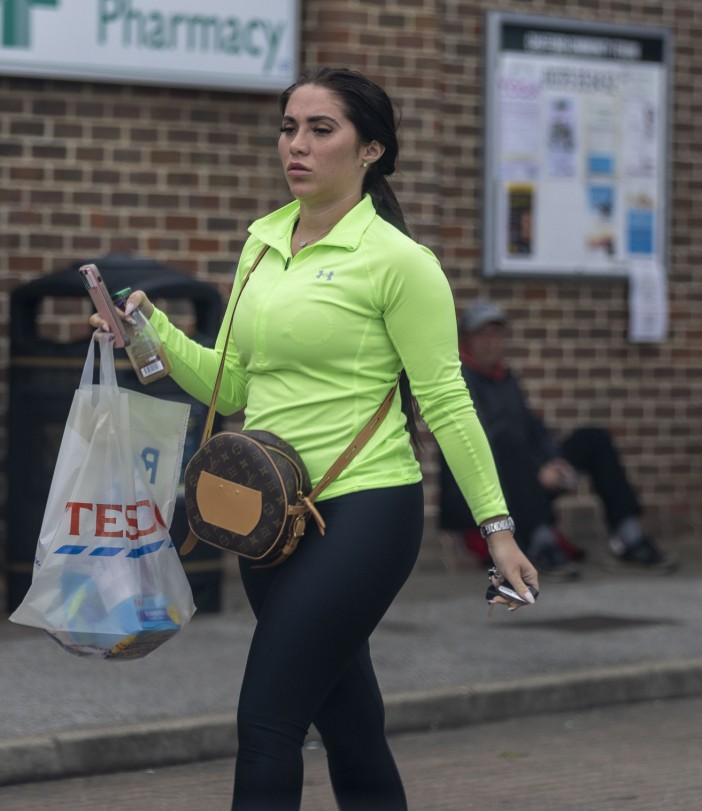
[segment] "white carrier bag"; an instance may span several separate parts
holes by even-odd
[[[173,517],[190,407],[118,387],[115,372],[113,339],[106,334],[98,336],[101,357],[99,386],[93,384],[96,341],[91,341],[79,388],[75,392],[59,452],[38,541],[31,586],[21,604],[10,617],[13,622],[45,630],[69,652],[109,659],[133,659],[143,657],[176,633],[189,621],[195,611],[191,590],[168,530]]]

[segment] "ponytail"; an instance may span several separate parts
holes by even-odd
[[[409,237],[410,235],[401,206],[386,176],[378,173],[373,174],[374,165],[368,170],[364,183],[364,191],[370,195],[378,215]],[[401,399],[401,406],[406,418],[407,429],[413,446],[420,451],[423,447],[419,432],[418,423],[420,415],[417,402],[412,393],[408,377],[403,367],[399,379],[399,388]]]
[[[373,166],[368,171],[364,181],[363,191],[368,193],[372,199],[377,213],[384,219],[406,235],[410,235],[400,204],[386,176],[378,174],[373,175]]]

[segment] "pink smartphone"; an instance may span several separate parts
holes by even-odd
[[[79,268],[83,282],[99,314],[109,326],[114,338],[116,348],[123,348],[129,344],[129,340],[122,322],[117,312],[108,290],[95,264],[86,264]]]

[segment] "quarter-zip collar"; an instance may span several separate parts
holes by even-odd
[[[352,209],[324,236],[302,250],[310,250],[322,245],[332,245],[352,251],[358,248],[364,233],[376,216],[376,212],[370,195],[366,194],[356,206]],[[300,214],[300,202],[295,200],[285,206],[253,222],[248,229],[252,235],[279,252],[286,260],[290,255],[290,247],[293,231]]]

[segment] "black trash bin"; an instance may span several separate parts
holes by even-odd
[[[48,299],[81,299],[87,296],[78,269],[84,261],[37,279],[13,291],[10,303],[10,397],[8,422],[7,590],[9,611],[14,610],[21,602],[29,587],[39,531],[64,428],[85,360],[89,338],[63,343],[55,342],[39,335],[38,318],[42,304]],[[93,260],[99,269],[109,289],[115,291],[128,287],[144,290],[152,300],[165,300],[166,310],[186,310],[193,321],[194,337],[206,345],[213,345],[222,318],[222,298],[214,287],[152,260],[121,254],[112,254]],[[186,439],[183,467],[198,446],[205,422],[208,407],[187,396],[168,376],[145,386],[139,382],[123,350],[116,350],[117,379],[120,386],[191,405],[191,412]],[[183,562],[198,611],[220,611],[223,570],[221,551],[201,542]],[[171,528],[171,535],[176,545],[181,544],[189,532],[182,493],[178,496]]]

